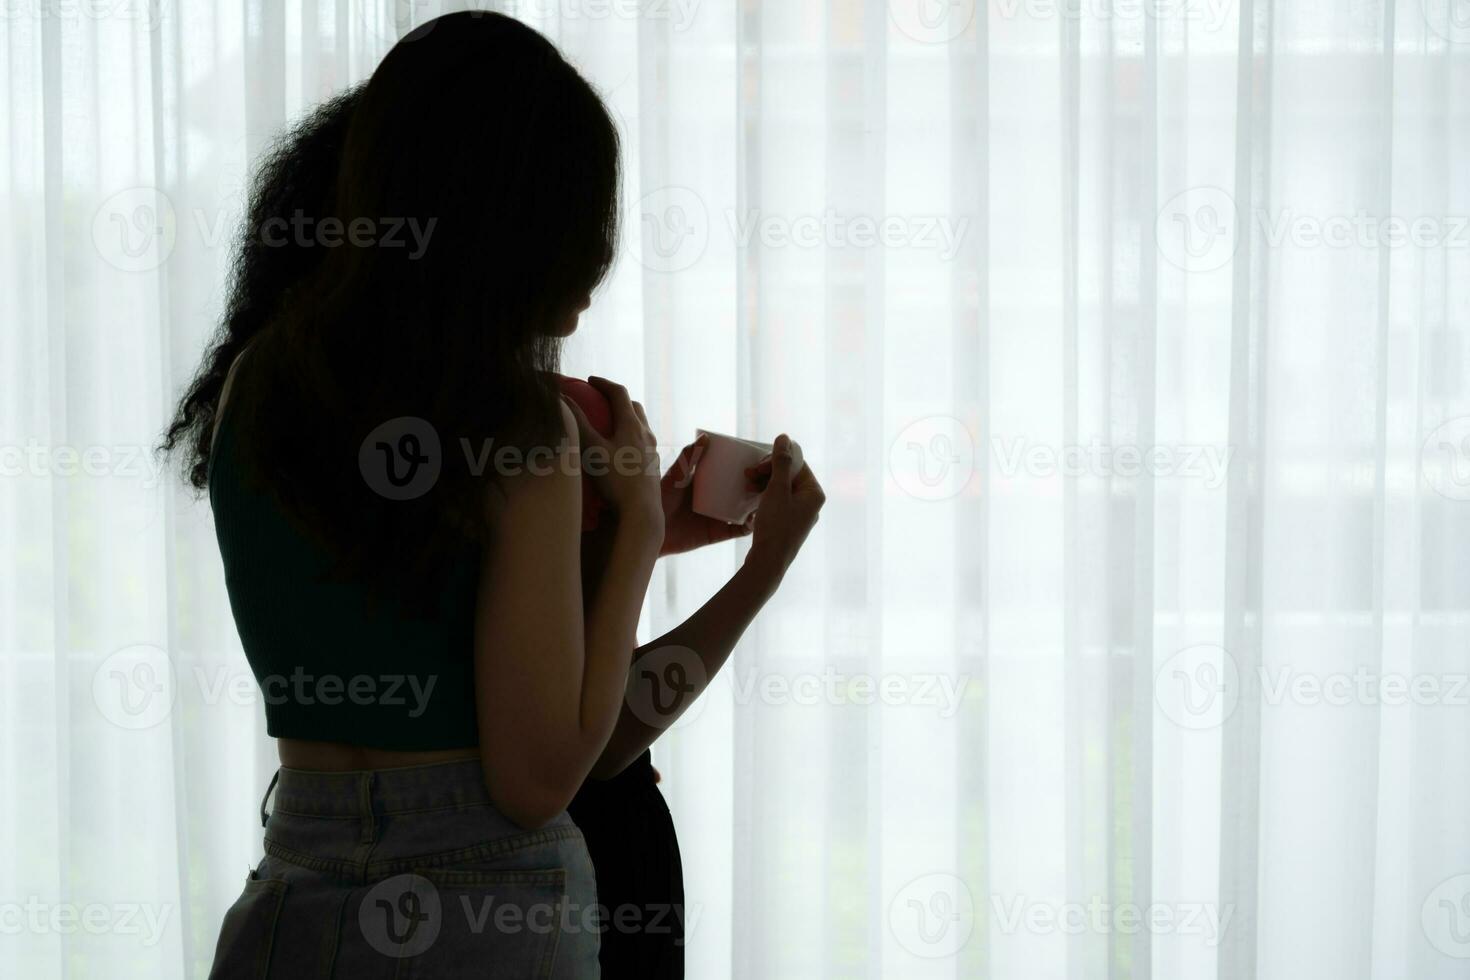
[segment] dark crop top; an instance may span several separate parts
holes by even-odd
[[[426,617],[371,598],[363,585],[325,579],[331,562],[324,548],[295,527],[272,495],[245,479],[226,404],[211,454],[208,487],[231,607],[243,648],[262,693],[267,731],[272,737],[332,741],[380,749],[420,751],[478,746],[473,678],[473,631],[478,561],[470,552],[448,572],[436,611]]]

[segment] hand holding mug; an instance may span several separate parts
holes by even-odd
[[[765,482],[754,518],[753,542],[745,561],[765,570],[779,580],[796,556],[816,522],[826,497],[809,464],[797,468],[790,437],[782,433],[775,441],[771,457],[745,472],[754,488]]]
[[[684,448],[661,482],[665,532],[661,555],[675,554],[751,534],[752,520],[734,524],[695,512],[693,508],[693,471],[710,444],[710,434],[702,432],[695,441]]]
[[[664,522],[661,496],[659,459],[655,440],[642,405],[631,399],[625,387],[603,378],[591,377],[588,381],[606,397],[611,408],[613,428],[611,436],[605,438],[591,425],[582,409],[571,399],[563,398],[577,420],[581,445],[582,470],[593,479],[599,493],[617,513],[620,526],[635,522],[663,540]]]

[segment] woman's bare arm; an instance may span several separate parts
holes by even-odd
[[[608,779],[622,771],[658,738],[705,690],[778,585],[780,579],[762,565],[746,562],[720,590],[683,623],[634,652],[632,670],[637,675],[640,660],[655,655],[648,663],[657,671],[688,657],[697,657],[700,665],[691,671],[685,663],[682,685],[663,685],[669,700],[660,700],[655,709],[640,696],[638,707],[624,704],[610,739],[589,774],[596,779]],[[657,652],[678,648],[673,660]]]
[[[644,697],[639,683],[632,685],[638,704],[625,703],[610,739],[589,775],[604,780],[622,771],[661,735],[708,687],[754,619],[774,593],[816,521],[826,497],[810,467],[792,474],[793,460],[788,436],[778,438],[773,459],[762,467],[762,479],[769,479],[756,517],[754,543],[742,566],[728,582],[685,622],[634,652],[632,669],[636,676],[642,661],[656,672],[694,656],[699,664],[684,663],[678,683],[661,683],[658,701]],[[599,557],[608,546],[594,544],[583,551]]]
[[[568,438],[554,466],[505,478],[490,504],[491,540],[484,551],[476,613],[475,659],[476,697],[482,762],[490,795],[509,818],[528,828],[544,824],[565,808],[601,753],[617,719],[636,638],[637,621],[662,536],[662,527],[635,508],[621,515],[609,550],[606,573],[584,607],[580,568],[581,476],[577,464],[578,426],[564,406],[563,419]]]

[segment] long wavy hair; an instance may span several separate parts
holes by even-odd
[[[194,489],[207,490],[220,395],[232,363],[249,346],[231,387],[229,409],[241,459],[252,481],[268,489],[298,524],[328,547],[338,577],[381,584],[433,587],[449,558],[484,540],[484,495],[497,474],[484,463],[483,447],[554,445],[561,435],[556,385],[561,328],[605,276],[616,251],[619,150],[615,126],[596,92],[542,35],[503,15],[472,11],[435,18],[398,42],[365,84],[323,104],[277,143],[258,172],[235,261],[224,319],[159,448],[178,459]],[[431,426],[442,446],[442,467],[431,489],[410,499],[391,499],[369,485],[358,465],[364,440],[387,421],[407,417]]]

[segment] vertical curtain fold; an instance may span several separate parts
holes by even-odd
[[[1242,678],[1260,671],[1263,610],[1261,565],[1263,550],[1267,449],[1263,419],[1268,388],[1261,373],[1269,342],[1264,313],[1268,302],[1268,259],[1253,223],[1241,228],[1232,281],[1229,404],[1229,442],[1236,454],[1228,482],[1222,646]],[[1253,699],[1243,698],[1222,727],[1218,908],[1232,910],[1233,929],[1224,935],[1219,954],[1220,976],[1257,977],[1256,935],[1260,820],[1260,707]],[[1247,218],[1258,209],[1269,185],[1270,104],[1258,105],[1263,93],[1269,93],[1274,0],[1242,0],[1238,27],[1234,201]]]

